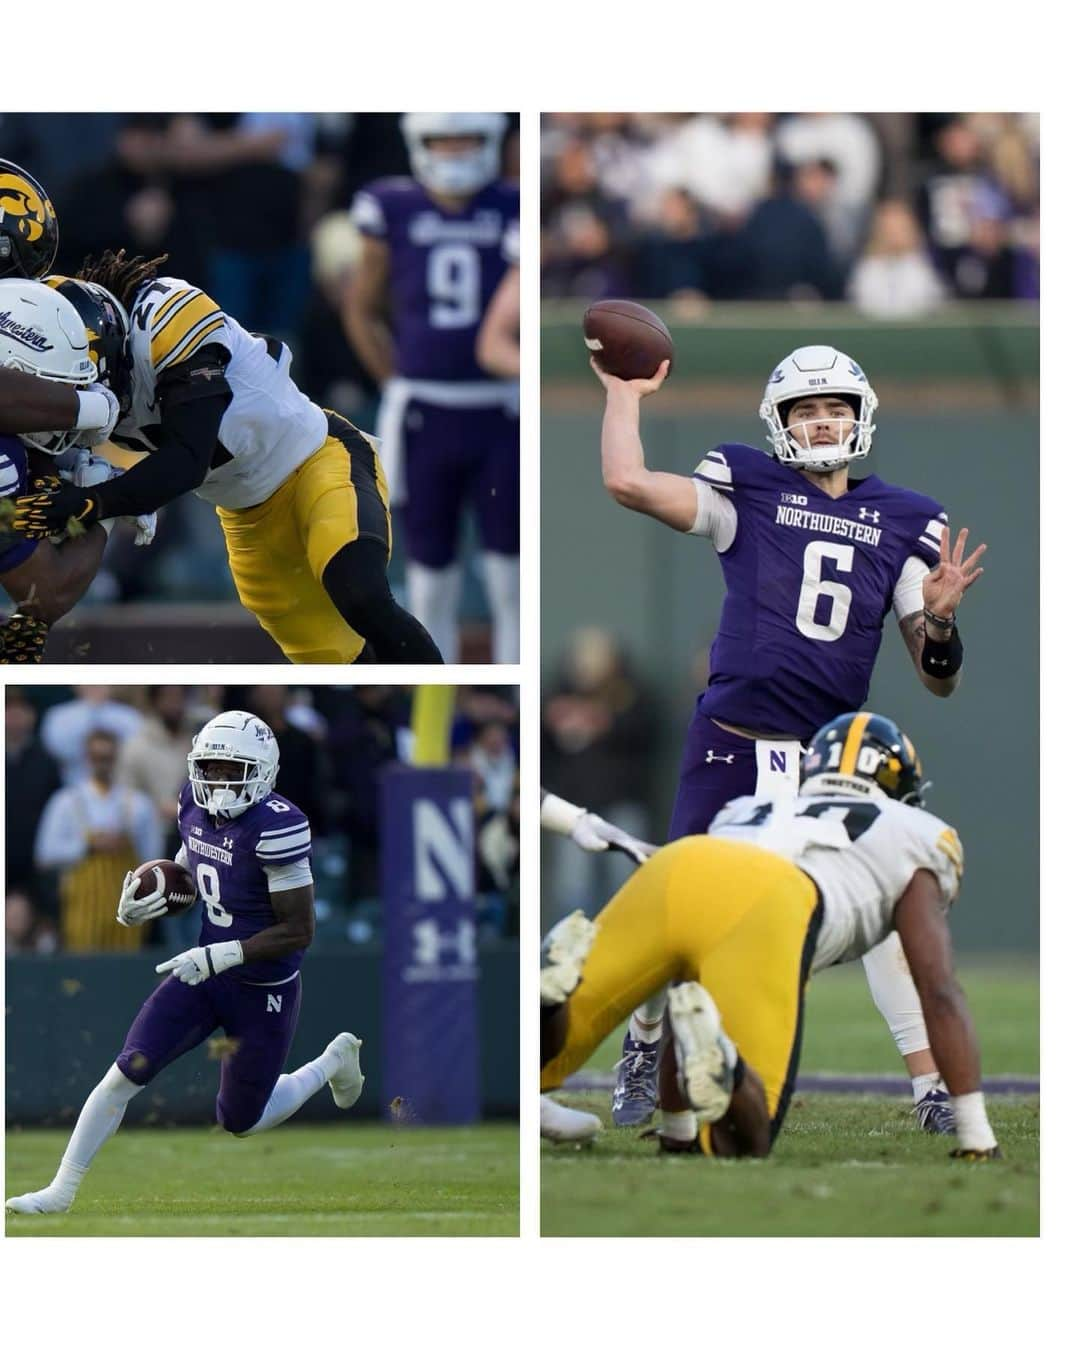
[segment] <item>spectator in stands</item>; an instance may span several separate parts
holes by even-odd
[[[840,281],[821,219],[831,192],[835,190],[835,173],[828,161],[813,161],[793,168],[777,165],[774,194],[760,203],[750,217],[741,236],[745,247],[744,296],[758,299],[791,300],[812,298],[829,299],[840,296]]]
[[[730,230],[740,225],[769,190],[773,152],[769,132],[773,118],[771,114],[731,114],[703,113],[690,117],[656,145],[651,166],[656,182],[665,192],[671,189],[681,190],[708,211],[714,226]]]
[[[49,917],[43,913],[27,892],[8,886],[5,903],[6,949],[8,954],[27,952],[47,954],[55,952],[57,948],[56,931]]]
[[[626,227],[625,212],[599,189],[595,162],[585,141],[574,137],[563,146],[554,163],[552,180],[544,201],[542,213],[542,265],[545,293],[552,295],[576,295],[596,297],[617,293],[625,285],[625,272],[617,253],[619,240]]]
[[[172,856],[180,846],[177,825],[177,795],[188,777],[187,756],[191,749],[193,732],[204,722],[192,718],[188,713],[186,688],[177,685],[153,686],[148,689],[149,708],[138,730],[123,743],[120,751],[117,776],[120,783],[153,798],[165,838],[163,854]]]
[[[281,684],[253,686],[247,696],[248,707],[269,725],[277,739],[280,755],[280,764],[277,788],[307,816],[314,836],[319,837],[327,831],[327,801],[329,781],[329,768],[323,748],[312,735],[291,722],[288,713],[289,689]]]
[[[881,149],[873,127],[864,115],[852,113],[809,113],[795,115],[780,121],[776,135],[777,151],[783,159],[794,166],[826,162],[834,167],[836,178],[835,191],[826,203],[827,231],[834,254],[848,260],[854,256],[865,234],[874,197],[881,175]]]
[[[40,869],[59,872],[61,942],[66,951],[139,948],[146,933],[146,926],[127,928],[116,923],[116,908],[125,873],[144,861],[162,856],[162,827],[151,797],[116,783],[119,736],[105,729],[93,729],[85,738],[86,779],[61,789],[47,804],[38,829],[35,847],[35,860]]]
[[[515,793],[518,767],[508,727],[502,720],[492,719],[479,725],[471,744],[459,755],[459,760],[473,771],[480,782],[483,796],[490,808],[498,812],[506,812]]]
[[[701,209],[686,189],[672,186],[663,195],[654,227],[644,231],[634,251],[632,292],[642,297],[705,298],[710,288],[710,261],[714,231],[706,226]]]
[[[55,761],[44,748],[37,734],[37,709],[20,687],[9,686],[6,693],[5,724],[6,780],[5,834],[6,880],[8,891],[18,888],[39,905],[52,894],[41,887],[34,863],[33,844],[38,820],[47,801],[60,788],[61,780]]]
[[[108,730],[120,743],[136,733],[142,724],[142,717],[133,707],[113,698],[109,686],[83,685],[74,688],[74,699],[51,707],[44,715],[41,725],[42,742],[58,764],[64,785],[71,785],[86,778],[88,770],[84,747],[89,734],[95,730]]]
[[[909,206],[900,200],[882,201],[876,209],[870,236],[863,254],[853,270],[849,284],[849,295],[855,306],[869,316],[882,319],[915,317],[923,315],[938,307],[945,296],[945,290],[930,261],[917,219]]]

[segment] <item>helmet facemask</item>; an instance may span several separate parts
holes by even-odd
[[[233,819],[266,797],[273,788],[278,773],[279,753],[276,741],[270,728],[258,717],[240,712],[225,712],[206,724],[194,738],[192,750],[188,756],[188,771],[194,802],[218,819]],[[229,769],[208,773],[210,764],[228,763]]]
[[[769,442],[777,459],[799,470],[818,473],[835,471],[869,454],[875,429],[873,418],[879,402],[860,367],[846,355],[829,347],[806,347],[795,351],[778,366],[767,384],[758,414],[766,424]],[[789,424],[790,411],[796,404],[809,399],[842,401],[852,408],[854,419],[837,443],[812,445],[814,427],[823,423],[836,424],[838,417],[826,417]]]
[[[440,114],[408,113],[401,120],[414,176],[430,191],[457,197],[466,197],[475,194],[499,175],[501,142],[507,122],[503,114],[444,113]],[[474,147],[447,154],[437,148],[439,140],[473,138],[476,143]]]

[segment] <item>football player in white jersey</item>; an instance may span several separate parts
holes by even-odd
[[[117,516],[147,513],[191,491],[216,504],[239,597],[292,662],[352,663],[362,658],[392,663],[442,662],[425,628],[395,602],[386,579],[391,537],[387,490],[375,442],[335,413],[317,408],[290,379],[291,352],[279,340],[250,335],[200,290],[179,279],[157,275],[164,259],[129,258],[109,252],[85,266],[76,280],[55,276],[46,281],[68,296],[113,307],[128,348],[130,394],[113,439],[147,456],[120,477],[86,490],[68,483],[18,500],[15,527],[30,537],[49,536],[76,520],[84,525]]]
[[[783,1122],[798,1069],[805,981],[813,971],[860,957],[896,931],[919,995],[931,1048],[953,1099],[958,1143],[952,1157],[971,1159],[1000,1157],[983,1099],[976,1033],[955,975],[946,914],[959,889],[964,854],[955,830],[922,809],[921,765],[909,739],[887,718],[862,711],[837,717],[814,736],[802,769],[802,783],[796,800],[766,796],[736,799],[718,814],[705,836],[689,836],[663,847],[635,872],[593,923],[577,911],[550,932],[541,976],[543,1089],[555,1089],[588,1058],[640,995],[673,981],[669,1004],[674,1069],[661,1069],[661,1149],[689,1149],[725,1157],[768,1154]]]

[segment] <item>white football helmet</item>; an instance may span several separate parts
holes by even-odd
[[[235,818],[267,796],[274,787],[279,767],[279,750],[274,732],[260,718],[244,712],[226,711],[208,722],[193,738],[193,748],[187,759],[189,776],[195,802],[216,817]],[[205,777],[204,764],[212,761],[237,763],[239,769],[230,780],[210,780]]]
[[[770,444],[779,460],[810,472],[829,472],[870,453],[874,429],[873,416],[878,406],[878,399],[859,365],[842,352],[828,346],[810,346],[797,349],[777,366],[767,383],[759,414],[766,425]],[[793,403],[804,398],[833,396],[855,402],[855,420],[849,433],[838,444],[810,447],[808,438],[799,441],[794,432],[787,428],[786,415]],[[818,420],[800,422],[801,430],[823,423]]]
[[[472,195],[497,178],[500,170],[500,146],[508,122],[504,113],[427,113],[411,112],[402,115],[401,126],[408,150],[413,173],[417,180],[431,191],[464,196]],[[428,141],[457,136],[476,136],[482,143],[476,148],[451,155],[432,152]]]

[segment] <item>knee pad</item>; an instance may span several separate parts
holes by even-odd
[[[141,1089],[153,1079],[157,1072],[157,1068],[142,1051],[135,1049],[125,1049],[117,1058],[114,1064],[104,1078],[102,1084],[118,1090],[121,1079],[130,1088]],[[134,1096],[129,1092],[128,1097]]]

